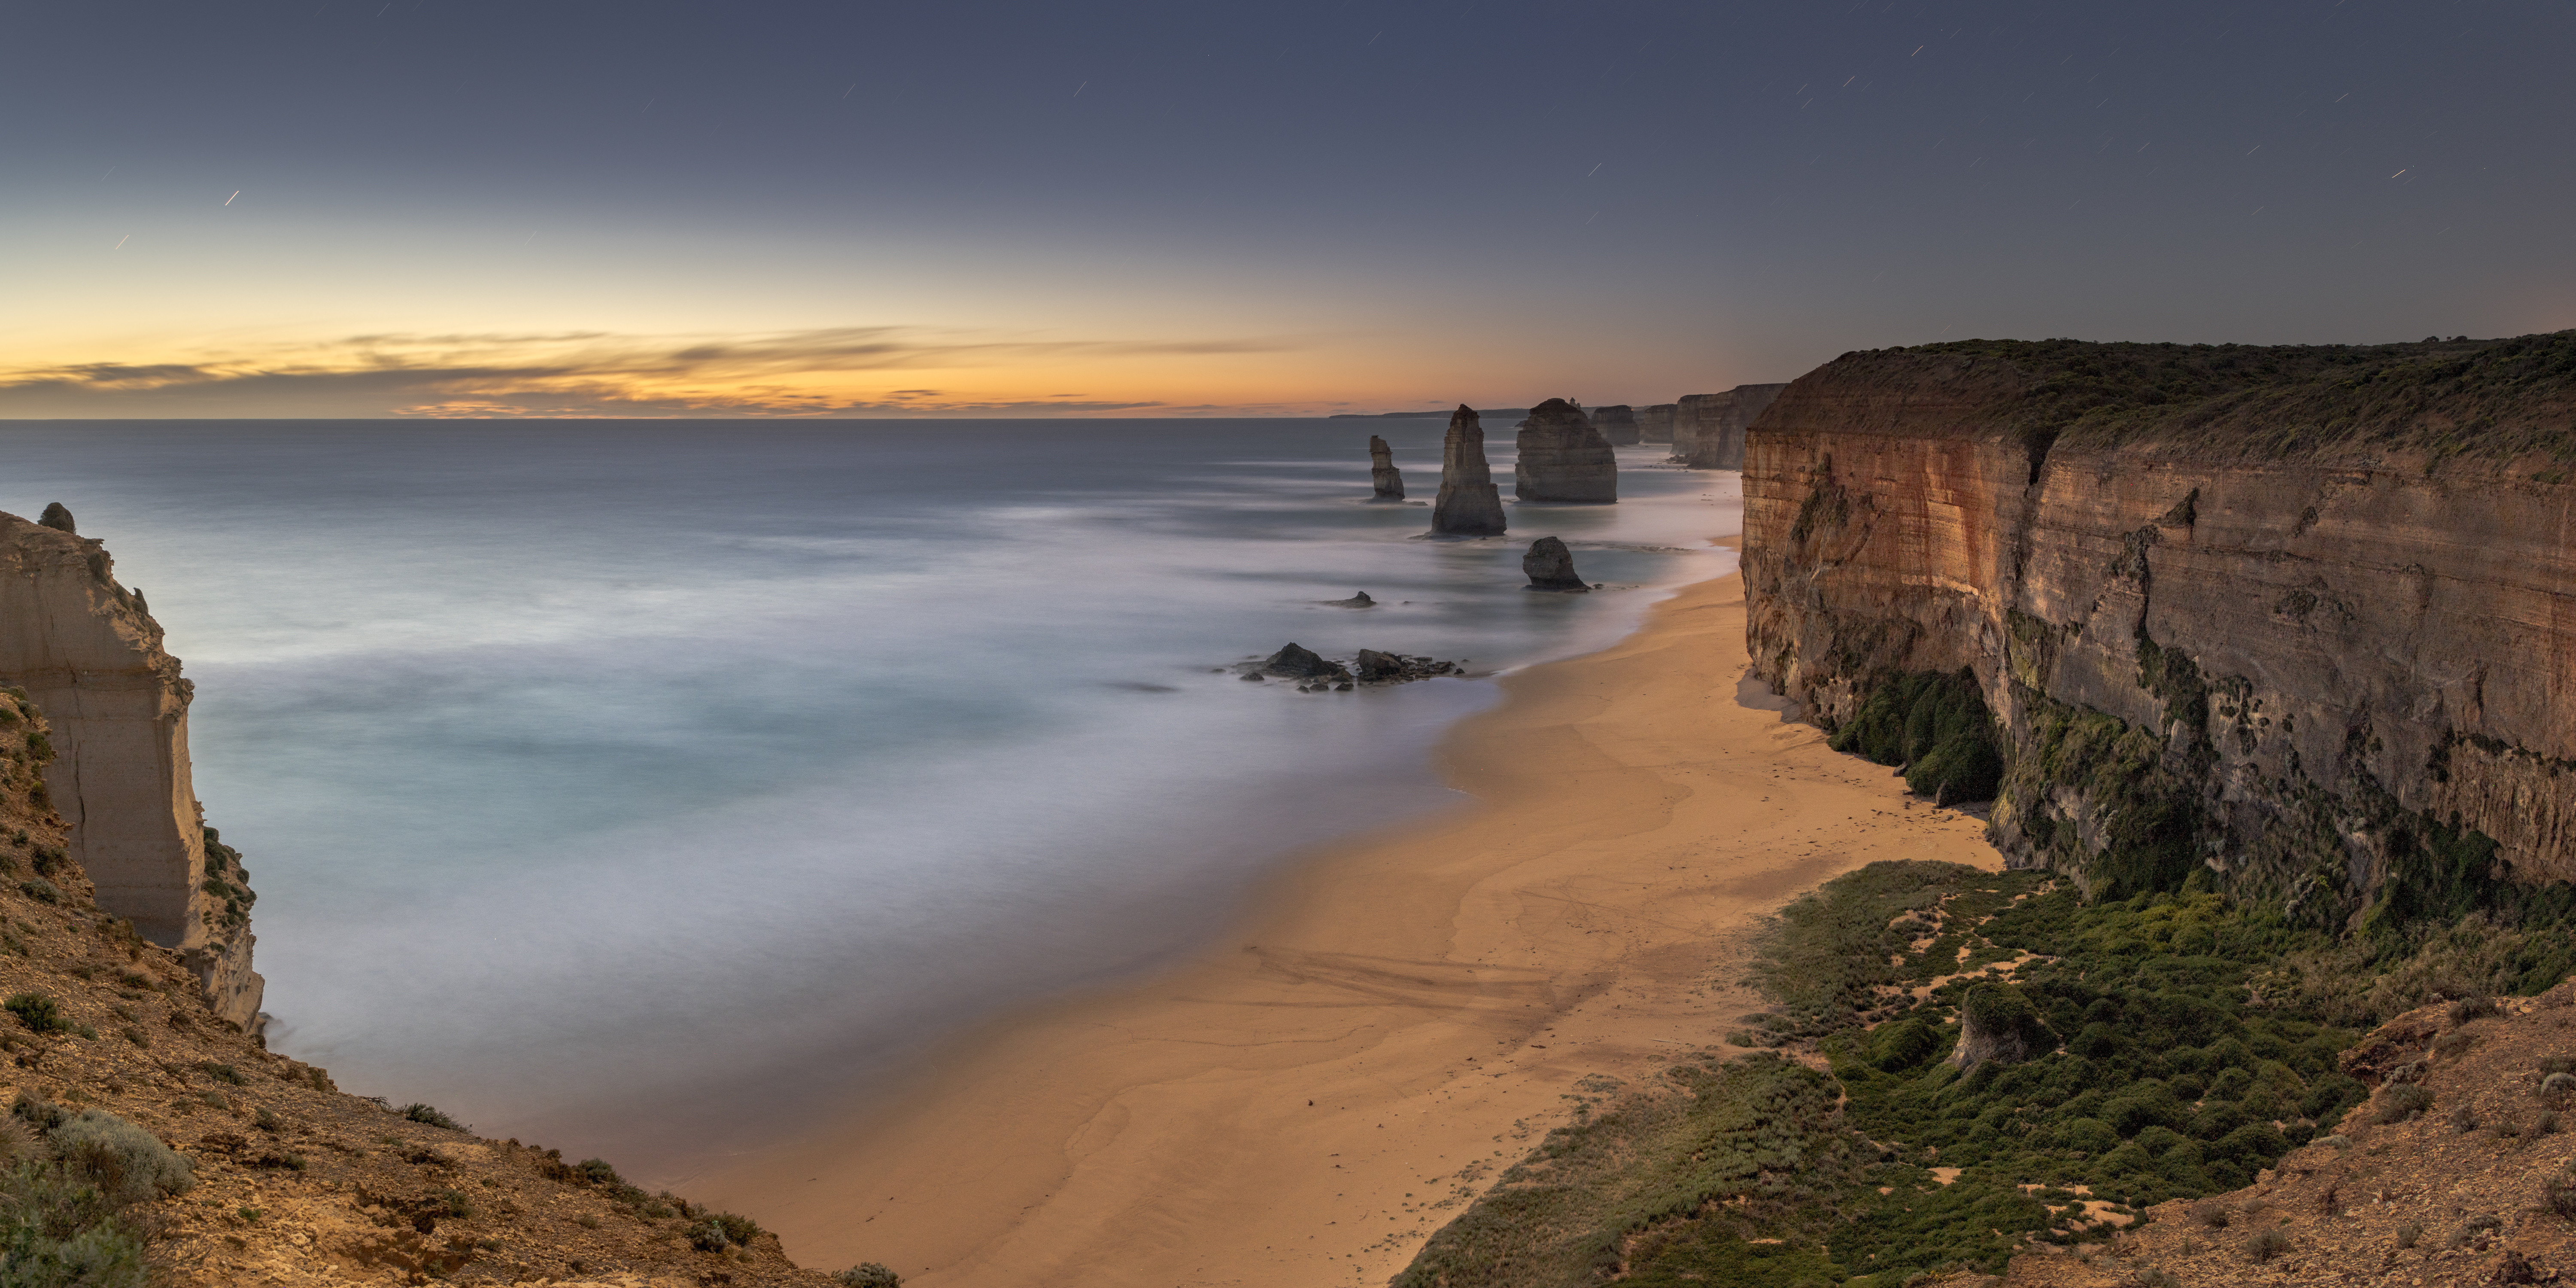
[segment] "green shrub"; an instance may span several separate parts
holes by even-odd
[[[1858,754],[1879,764],[1905,767],[1908,790],[1943,804],[1994,799],[2004,768],[1994,724],[1973,672],[1964,668],[1956,673],[1921,673],[1888,677],[1877,684],[1853,718],[1835,731],[1829,742],[1835,751]]]
[[[2545,1206],[2562,1218],[2576,1220],[2576,1177],[2562,1171],[2545,1179],[2543,1183],[2543,1200]]]
[[[428,1104],[416,1102],[405,1106],[399,1111],[402,1117],[409,1121],[451,1130],[465,1130],[460,1124],[450,1116]]]
[[[2416,1222],[2409,1222],[2400,1225],[2395,1232],[2395,1243],[2399,1249],[2411,1249],[2418,1245],[2423,1232],[2423,1226]]]
[[[836,1277],[845,1288],[901,1288],[901,1279],[899,1275],[881,1263],[864,1263],[839,1273]]]
[[[236,1067],[228,1063],[212,1061],[199,1061],[196,1066],[200,1071],[213,1080],[236,1086],[246,1086],[246,1080]]]
[[[2382,1125],[2404,1122],[2421,1114],[2430,1109],[2434,1099],[2431,1092],[2419,1084],[2408,1083],[2389,1087],[2382,1092],[2374,1120]]]
[[[147,1130],[102,1110],[90,1109],[68,1118],[52,1129],[49,1143],[68,1169],[90,1181],[120,1206],[185,1191],[194,1185],[192,1164]]]
[[[70,1031],[75,1023],[63,1012],[59,1001],[48,995],[31,992],[23,992],[9,997],[0,1006],[16,1016],[27,1029],[38,1033]]]
[[[730,1213],[708,1213],[686,1231],[685,1235],[691,1246],[701,1251],[721,1251],[729,1247],[747,1245],[762,1232],[760,1227],[749,1218]]]
[[[23,894],[39,902],[47,904],[60,904],[63,899],[62,891],[51,882],[42,878],[34,878],[19,882],[18,887]]]
[[[622,1184],[622,1179],[611,1164],[600,1158],[591,1158],[574,1165],[573,1170],[583,1182],[593,1184]]]
[[[1881,1026],[1871,1033],[1868,1058],[1872,1066],[1886,1072],[1896,1072],[1919,1065],[1939,1048],[1941,1040],[1938,1030],[1918,1016]]]
[[[2267,1263],[2291,1249],[2291,1237],[2278,1227],[2268,1227],[2252,1233],[2245,1241],[2244,1250],[2249,1259],[2259,1264]]]

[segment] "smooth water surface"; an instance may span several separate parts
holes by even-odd
[[[1297,847],[1444,804],[1425,751],[1447,723],[1494,700],[1489,681],[1449,680],[1311,697],[1222,669],[1292,640],[1345,659],[1361,646],[1471,661],[1480,673],[1599,646],[1629,629],[1659,589],[1726,569],[1706,539],[1738,529],[1734,476],[1650,467],[1663,449],[1630,449],[1618,507],[1515,506],[1507,539],[1425,541],[1428,507],[1368,504],[1367,435],[1388,436],[1418,501],[1435,490],[1440,420],[1009,422],[94,422],[9,425],[2,507],[24,515],[62,499],[143,591],[199,688],[192,716],[196,781],[210,821],[248,856],[273,1047],[326,1066],[351,1091],[436,1103],[490,1133],[536,1138],[653,1176],[805,1121],[960,1024],[1031,996],[1129,973],[1209,941],[1255,876]],[[1530,594],[1517,564],[1529,540],[1564,535],[1600,594]],[[1509,495],[1509,430],[1492,453]],[[1380,608],[1327,606],[1365,589]]]

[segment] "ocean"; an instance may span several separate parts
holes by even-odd
[[[11,466],[0,506],[27,516],[60,499],[146,597],[198,688],[191,715],[195,782],[210,823],[247,856],[272,1048],[329,1068],[344,1090],[435,1104],[482,1130],[609,1158],[636,1178],[670,1177],[846,1108],[960,1026],[1039,996],[1128,977],[1213,941],[1255,881],[1303,847],[1454,804],[1428,753],[1448,724],[1497,700],[1490,678],[1441,679],[1345,695],[1242,682],[1228,667],[1292,641],[1344,659],[1361,647],[1465,661],[1480,676],[1609,644],[1670,588],[1732,567],[1708,539],[1740,529],[1737,475],[1661,467],[1662,447],[1625,449],[1617,507],[1512,506],[1508,538],[1427,541],[1428,506],[1369,504],[1367,436],[1386,436],[1419,503],[1437,488],[1439,419],[775,422],[19,422],[0,429]],[[1538,535],[1565,537],[1594,595],[1528,593],[1518,557]],[[1511,429],[1489,425],[1489,454],[1509,496]],[[1377,608],[1330,605],[1365,590]]]

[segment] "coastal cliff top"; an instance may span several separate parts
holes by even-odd
[[[1845,354],[1795,382],[1762,420],[1766,428],[1830,423],[1838,431],[1966,434],[2018,439],[2036,450],[2152,443],[2230,456],[2367,461],[2394,454],[2501,464],[2545,455],[2557,464],[2576,460],[2576,330],[2496,340],[2438,340],[2386,345],[2262,346],[1971,340]]]

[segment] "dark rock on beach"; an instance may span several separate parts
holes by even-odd
[[[1402,501],[1405,495],[1401,472],[1392,462],[1390,446],[1381,437],[1372,435],[1369,444],[1372,466],[1373,500],[1383,502]]]
[[[1522,501],[1610,504],[1617,500],[1617,462],[1615,452],[1579,406],[1563,399],[1550,399],[1535,408],[1517,438],[1516,495]]]
[[[1452,415],[1444,441],[1442,477],[1434,508],[1431,532],[1442,535],[1501,535],[1506,529],[1505,517],[1483,448],[1483,433],[1477,412],[1462,404]]]
[[[1556,591],[1581,592],[1590,589],[1576,571],[1568,548],[1558,537],[1548,536],[1535,541],[1524,556],[1523,569],[1530,579],[1530,589]]]
[[[1376,606],[1377,602],[1363,590],[1348,599],[1321,602],[1327,605],[1355,608],[1366,608]]]

